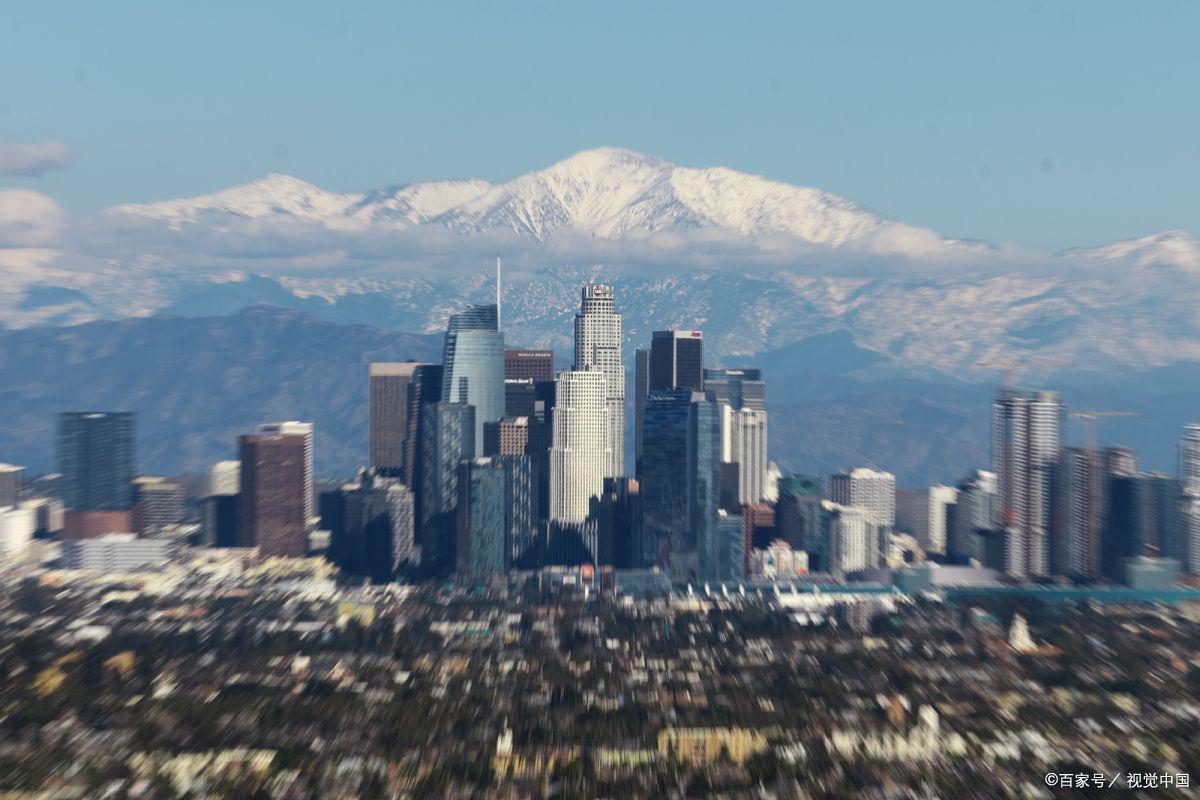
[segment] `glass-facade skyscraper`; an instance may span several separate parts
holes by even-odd
[[[442,400],[449,403],[464,403],[475,407],[474,456],[482,455],[484,422],[493,422],[505,415],[505,359],[503,335],[498,329],[496,305],[477,305],[450,316],[444,344]]]
[[[689,538],[695,543],[698,557],[698,577],[702,580],[718,580],[723,576],[726,546],[722,539],[717,517],[721,458],[721,406],[710,394],[692,392],[688,420],[687,465]]]
[[[475,409],[468,404],[440,402],[426,407],[421,414],[423,452],[420,533],[422,549],[422,564],[435,571],[454,568],[454,558],[456,511],[459,498],[459,466],[463,461],[473,459],[475,450]]]
[[[116,511],[129,509],[133,499],[133,480],[136,468],[135,417],[134,412],[66,412],[58,414],[57,447],[63,504],[68,508],[84,511]]]
[[[653,332],[649,361],[648,391],[680,389],[700,390],[704,389],[703,364],[703,336],[701,331],[691,330],[664,330]]]
[[[688,543],[687,441],[691,389],[649,391],[645,401],[643,432],[643,448],[638,477],[642,492],[644,516],[643,530],[647,546],[651,548],[650,563],[664,564],[672,552],[685,549]]]
[[[1056,393],[1003,387],[993,402],[992,431],[992,466],[997,479],[1000,521],[1004,527],[1014,526],[1025,538],[1024,547],[1027,574],[1037,577],[1049,574],[1048,534],[1050,511],[1050,481],[1053,465],[1059,454],[1064,409]]]

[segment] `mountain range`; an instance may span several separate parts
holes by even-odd
[[[779,461],[802,469],[869,460],[916,479],[951,479],[958,466],[986,456],[976,416],[1003,370],[1050,386],[1095,386],[1169,372],[1185,387],[1200,358],[1200,242],[1179,229],[1051,255],[958,238],[888,218],[836,194],[719,168],[693,168],[618,148],[599,148],[498,185],[480,180],[415,182],[348,194],[328,191],[289,175],[276,175],[202,196],[116,206],[96,214],[67,217],[58,236],[39,239],[23,232],[18,248],[0,249],[0,320],[7,342],[70,341],[124,330],[130,371],[139,367],[141,350],[178,344],[185,364],[187,318],[203,320],[215,340],[198,337],[195,344],[233,356],[229,337],[251,337],[250,353],[299,367],[294,338],[256,335],[255,326],[265,306],[297,312],[312,338],[349,328],[378,343],[397,332],[420,338],[438,333],[453,309],[494,298],[493,263],[498,251],[506,264],[503,318],[509,343],[568,351],[580,284],[594,279],[612,282],[624,317],[627,365],[655,328],[702,328],[710,364],[764,364],[775,396],[772,427]],[[282,415],[282,405],[258,411],[266,386],[243,392],[231,381],[195,433],[209,442],[170,466],[189,465],[224,446],[235,424],[218,425],[220,408],[260,418]],[[131,374],[103,398],[113,407],[141,402],[135,390],[173,395],[169,387]],[[807,365],[830,342],[858,368]],[[313,338],[310,357],[361,363],[363,353],[319,350]],[[281,373],[249,364],[245,369],[283,380]],[[355,430],[348,416],[330,430]],[[121,328],[121,320],[163,328]],[[1176,432],[1163,430],[1157,448]],[[338,469],[350,459],[330,456]]]

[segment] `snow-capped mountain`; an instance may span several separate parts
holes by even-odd
[[[1171,229],[1143,237],[1119,241],[1093,248],[1077,248],[1065,251],[1061,255],[1068,258],[1080,258],[1111,262],[1120,261],[1140,269],[1160,267],[1172,268],[1187,273],[1200,274],[1200,242],[1188,233],[1177,229]]]
[[[49,238],[31,267],[0,266],[0,326],[18,328],[167,313],[191,316],[222,314],[260,303],[304,310],[325,319],[432,333],[443,328],[447,315],[467,299],[484,300],[492,291],[490,261],[500,249],[510,267],[505,319],[515,342],[564,348],[580,282],[596,276],[616,283],[632,344],[661,326],[702,327],[713,356],[750,357],[833,331],[849,331],[857,345],[920,369],[960,374],[985,372],[997,362],[1070,364],[1092,370],[1115,364],[1138,368],[1200,359],[1200,242],[1181,230],[1048,256],[966,243],[884,217],[842,197],[722,168],[693,168],[623,149],[599,147],[499,185],[481,181],[438,181],[392,186],[364,192],[335,193],[282,174],[198,197],[116,207],[89,220],[55,252]]]
[[[704,169],[680,166],[659,158],[620,148],[600,148],[581,152],[551,166],[496,186],[483,181],[447,181],[410,184],[354,194],[334,194],[295,178],[279,174],[204,196],[117,207],[114,212],[163,221],[175,228],[220,214],[256,219],[277,218],[314,222],[338,229],[374,224],[402,227],[433,225],[467,235],[488,231],[507,231],[529,240],[545,241],[565,232],[606,239],[634,239],[665,230],[713,229],[745,237],[786,235],[814,245],[928,257],[941,248],[961,248],[963,243],[878,215],[849,200],[818,189],[796,186],[720,167]]]

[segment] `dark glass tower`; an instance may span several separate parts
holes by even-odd
[[[454,556],[456,513],[459,497],[459,466],[463,461],[473,459],[475,450],[475,410],[471,405],[441,402],[425,408],[422,417],[423,471],[423,494],[419,534],[422,546],[422,564],[435,572],[452,570],[455,564]]]
[[[643,449],[638,478],[642,491],[644,515],[644,542],[653,551],[646,554],[650,564],[664,564],[671,552],[686,549],[688,536],[688,423],[692,391],[687,389],[659,391],[651,390],[646,397],[643,427]]]
[[[667,330],[654,332],[650,349],[648,391],[679,389],[702,390],[704,386],[703,363],[703,337],[701,331],[686,331]]]
[[[713,393],[718,403],[725,403],[735,410],[746,409],[765,411],[765,383],[762,378],[761,370],[756,368],[727,369],[707,369],[703,370],[705,390]]]
[[[133,499],[132,483],[136,467],[135,432],[135,416],[133,412],[65,412],[58,415],[57,447],[63,503],[67,508],[84,511],[116,511],[129,509]]]
[[[1108,513],[1101,544],[1100,556],[1101,572],[1112,580],[1124,580],[1124,559],[1139,556],[1163,556],[1183,559],[1182,525],[1179,500],[1182,493],[1180,480],[1161,473],[1142,473],[1137,475],[1113,476],[1109,482]]]
[[[533,538],[532,512],[533,502],[529,459],[523,455],[468,460],[460,465],[458,483],[456,569],[462,575],[478,575],[501,574],[530,555]]]
[[[687,461],[688,511],[689,538],[696,548],[698,556],[698,577],[703,580],[716,580],[722,576],[721,566],[725,559],[717,519],[719,496],[721,457],[721,439],[720,406],[710,395],[696,391],[691,398],[688,423]]]

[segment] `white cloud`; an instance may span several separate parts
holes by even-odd
[[[46,140],[28,143],[9,141],[0,141],[0,176],[39,176],[48,171],[64,168],[72,161],[74,155],[72,149],[60,140]]]
[[[53,199],[36,191],[25,189],[2,189],[0,193],[0,248],[38,248],[55,243],[62,228],[65,216],[62,209]]]

